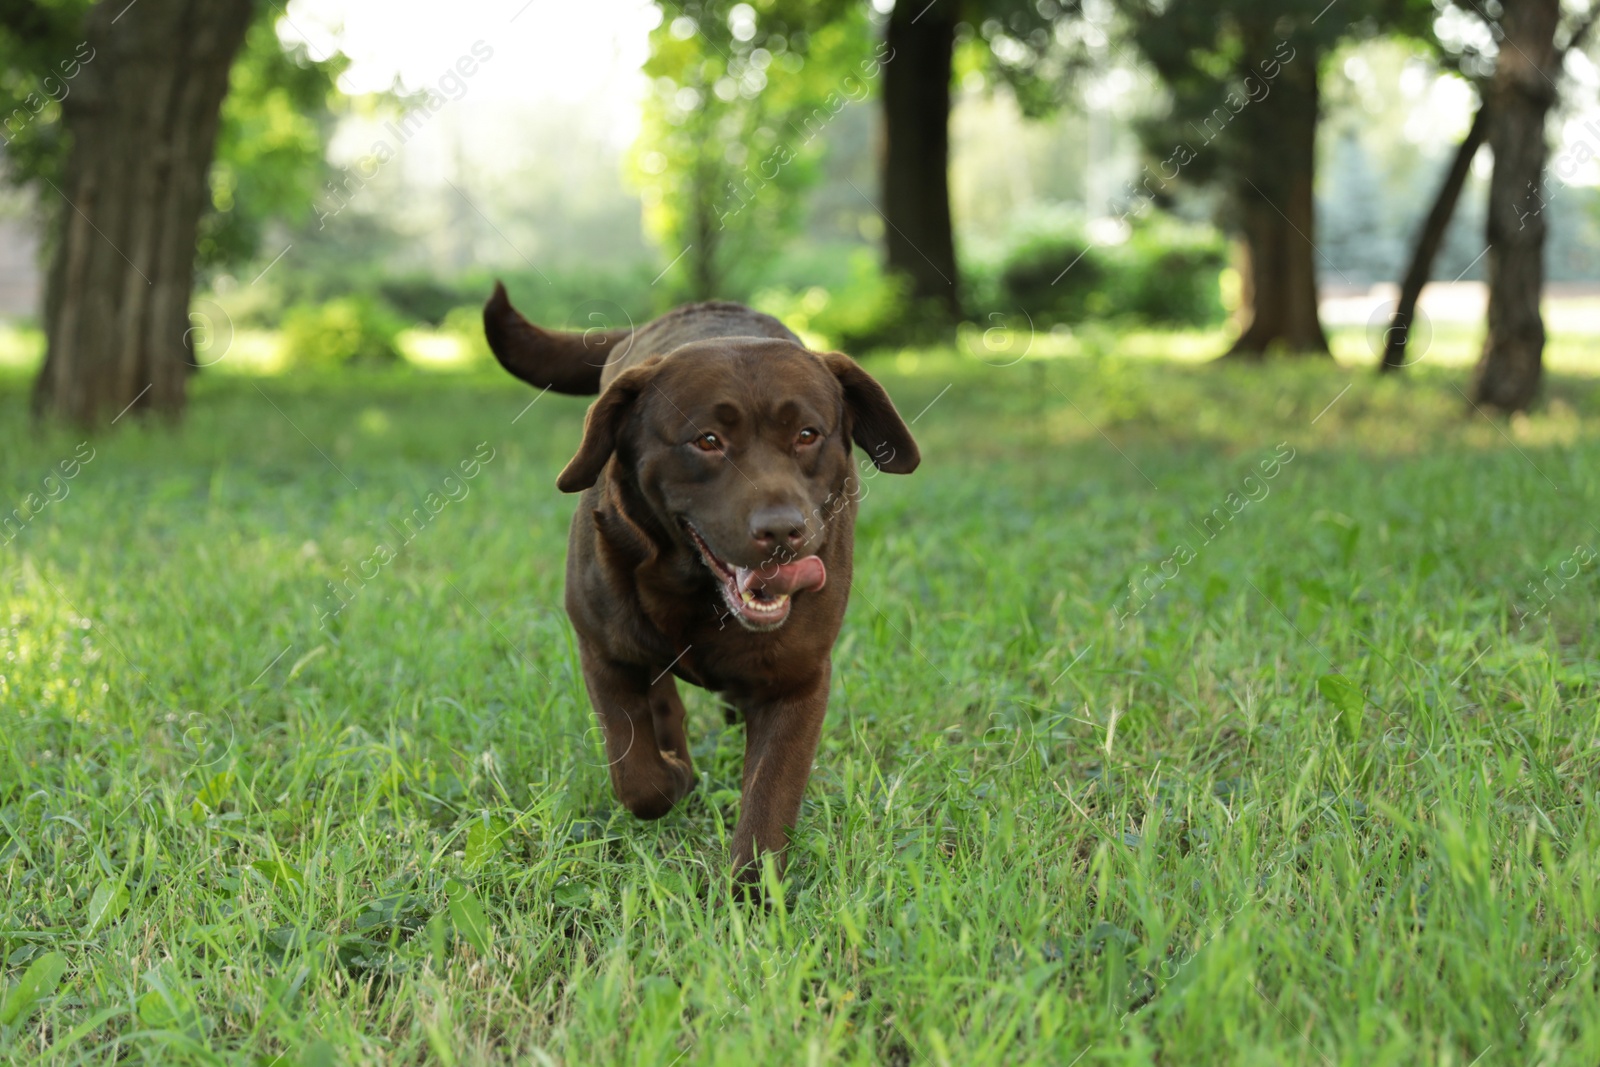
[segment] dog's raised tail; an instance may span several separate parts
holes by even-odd
[[[512,306],[502,283],[497,282],[494,292],[485,305],[483,315],[485,334],[489,347],[503,367],[514,376],[534,386],[572,395],[594,395],[599,393],[603,368],[612,355],[626,346],[633,332],[632,327],[587,330],[581,333],[543,329],[529,322]]]

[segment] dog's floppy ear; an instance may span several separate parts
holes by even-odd
[[[878,469],[894,474],[910,474],[920,463],[919,450],[909,430],[881,385],[851,358],[840,352],[819,354],[823,363],[836,377],[843,388],[845,403],[851,419],[853,440],[866,452]]]
[[[660,359],[656,357],[625,371],[610,383],[591,406],[586,417],[582,441],[576,453],[558,477],[556,486],[563,492],[570,493],[585,490],[594,485],[615,450],[620,430],[642,391],[654,378]]]

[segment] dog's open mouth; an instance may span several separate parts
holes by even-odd
[[[754,568],[746,568],[728,564],[715,555],[693,525],[684,520],[683,524],[699,552],[702,560],[716,577],[728,609],[744,627],[757,631],[775,629],[785,621],[791,609],[793,595],[802,591],[823,588],[826,581],[826,567],[818,556],[810,556],[784,563],[773,560]]]

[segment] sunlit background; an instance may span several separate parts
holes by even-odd
[[[219,320],[230,349],[225,371],[287,367],[282,311],[380,287],[401,331],[400,350],[414,361],[443,366],[483,356],[470,312],[494,275],[546,288],[528,296],[536,313],[564,323],[601,295],[630,315],[651,313],[685,293],[684,264],[651,219],[652,167],[669,165],[649,148],[642,113],[653,86],[643,70],[661,11],[646,0],[458,0],[291,0],[277,23],[278,38],[311,59],[344,64],[325,142],[326,173],[312,201],[271,219],[250,259],[201,266],[203,345]],[[1133,54],[1113,41],[1063,105],[1038,118],[1025,118],[1012,92],[978,64],[958,62],[951,129],[951,206],[974,323],[1018,311],[997,280],[1028,243],[1071,234],[1108,247],[1128,239],[1125,191],[1144,165],[1137,125],[1164,105],[1161,85]],[[1345,44],[1325,66],[1317,180],[1318,269],[1324,321],[1341,360],[1371,361],[1373,328],[1387,307],[1442,168],[1471,121],[1477,94],[1420,43],[1382,37]],[[882,122],[876,93],[848,102],[819,137],[818,173],[798,190],[799,223],[726,293],[792,318],[813,340],[837,342],[854,334],[831,320],[872,314],[848,302],[879,282],[883,220],[875,207]],[[1570,85],[1553,126],[1552,158],[1562,178],[1549,192],[1547,320],[1557,335],[1600,331],[1600,70],[1581,52],[1566,61]],[[1435,329],[1424,358],[1460,363],[1475,358],[1483,317],[1484,206],[1493,153],[1479,153],[1421,306]],[[40,213],[30,194],[10,191],[0,203],[0,357],[14,364],[36,361],[44,339],[35,328],[42,289]],[[1218,233],[1215,192],[1198,188],[1162,207],[1199,235]],[[1441,40],[1494,50],[1483,24],[1447,7],[1434,28]],[[401,141],[392,123],[430,93],[445,101]],[[1238,275],[1226,264],[1217,272],[1218,315],[1229,315],[1238,303]],[[1070,348],[1073,321],[1025,325]],[[1166,349],[1214,356],[1220,341],[1197,337]],[[455,66],[476,48],[484,56],[467,78]],[[1225,329],[1226,318],[1179,325]],[[1549,357],[1559,367],[1570,351],[1558,343]]]

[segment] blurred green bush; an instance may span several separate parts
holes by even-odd
[[[374,296],[360,294],[336,298],[319,304],[299,304],[287,310],[282,318],[283,342],[287,364],[297,368],[324,369],[363,365],[381,365],[399,362],[401,358],[396,339],[406,323]]]
[[[460,305],[471,302],[470,295],[464,292],[460,284],[452,284],[430,275],[419,274],[377,276],[372,282],[371,290],[402,319],[411,324],[442,325],[449,314]]]
[[[1164,218],[1151,225],[1135,226],[1128,242],[1113,251],[1113,261],[1118,263],[1126,314],[1151,324],[1200,326],[1220,323],[1225,315],[1220,278],[1229,261],[1229,246],[1222,234],[1212,228],[1186,224]]]
[[[634,266],[559,272],[540,272],[531,268],[515,270],[473,268],[451,277],[416,271],[394,272],[377,267],[338,270],[304,270],[282,274],[276,307],[324,304],[350,298],[374,302],[406,326],[446,327],[446,319],[461,320],[460,308],[482,308],[497,281],[503,281],[515,305],[531,321],[550,328],[580,329],[595,325],[596,312],[608,318],[607,325],[626,325],[629,319],[642,322],[667,309],[670,299],[664,290],[650,286],[654,272],[648,263]],[[273,301],[246,310],[252,325],[285,326],[288,312],[276,315]]]
[[[1089,320],[1120,320],[1155,325],[1203,326],[1217,324],[1224,316],[1220,277],[1228,262],[1228,246],[1223,236],[1212,228],[1185,223],[1165,215],[1137,220],[1128,232],[1095,240],[1080,222],[1058,218],[1033,230],[969,272],[969,306],[980,313],[1025,310],[1036,326],[1072,325]]]
[[[474,267],[453,275],[321,259],[278,269],[267,286],[236,286],[216,295],[237,327],[284,331],[288,364],[325,367],[398,360],[397,334],[419,325],[460,339],[468,363],[486,358],[479,310],[500,279],[516,305],[528,319],[546,328],[576,330],[642,325],[677,302],[654,262],[560,270]],[[1157,212],[1119,231],[1102,221],[1092,226],[1068,207],[1046,207],[1024,213],[1006,233],[963,235],[963,300],[967,319],[980,324],[1024,311],[1036,329],[1084,324],[1206,327],[1226,317],[1220,278],[1228,262],[1228,244],[1216,230]],[[860,354],[905,344],[944,343],[935,315],[925,315],[909,302],[904,282],[885,275],[878,246],[851,240],[795,240],[748,278],[748,303],[783,320],[811,344]]]
[[[474,365],[487,362],[492,356],[484,333],[482,311],[479,305],[464,305],[450,310],[444,317],[440,325],[440,331],[459,339],[467,362]]]
[[[813,346],[859,352],[892,343],[903,331],[906,305],[906,284],[883,273],[875,249],[856,248],[845,256],[846,271],[832,285],[816,284],[800,289],[778,285],[758,290],[750,302],[757,309],[777,317]]]

